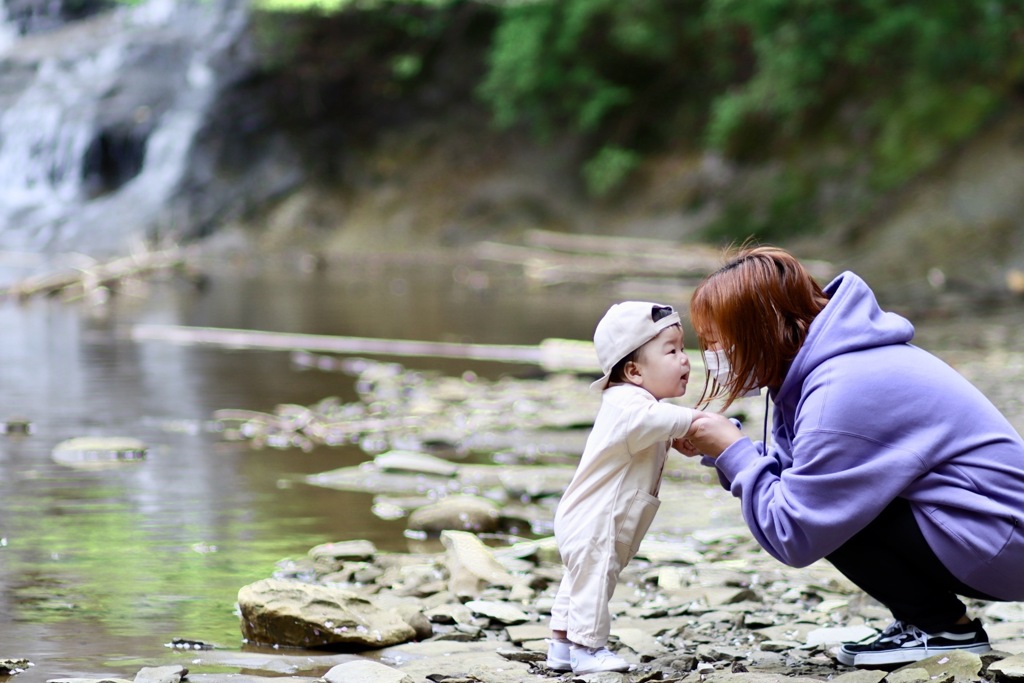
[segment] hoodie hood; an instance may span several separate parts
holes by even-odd
[[[900,315],[882,310],[869,286],[856,274],[846,270],[823,289],[831,300],[811,324],[805,341],[793,362],[775,400],[782,401],[789,392],[799,390],[808,374],[825,361],[838,355],[877,347],[910,342],[914,335],[913,324]]]

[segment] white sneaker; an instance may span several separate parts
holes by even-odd
[[[570,661],[570,642],[566,640],[561,641],[549,638],[546,664],[548,668],[557,671],[571,671],[572,667]]]
[[[601,672],[627,672],[630,668],[630,664],[625,660],[611,652],[606,647],[590,648],[572,644],[570,650],[570,662],[573,673],[578,675]]]

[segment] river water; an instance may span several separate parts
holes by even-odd
[[[532,345],[550,337],[588,339],[598,316],[617,298],[640,296],[608,285],[555,289],[534,288],[514,275],[454,260],[366,260],[310,273],[295,263],[270,265],[250,259],[225,260],[208,270],[204,287],[175,276],[135,283],[106,302],[39,299],[0,302],[0,421],[29,420],[33,433],[0,435],[0,657],[28,658],[36,665],[12,680],[29,683],[60,677],[134,676],[139,667],[169,662],[172,638],[201,640],[229,649],[243,649],[234,603],[239,587],[271,575],[279,559],[304,555],[309,548],[323,542],[365,538],[384,550],[408,550],[403,521],[385,521],[371,514],[372,495],[316,488],[300,481],[306,475],[358,463],[369,457],[355,446],[293,450],[258,450],[243,442],[227,442],[211,426],[215,409],[239,408],[270,412],[279,403],[311,404],[331,395],[348,402],[356,399],[351,377],[299,368],[287,352],[186,346],[160,341],[133,341],[129,331],[137,324],[165,324],[384,338]],[[917,321],[920,343],[947,358],[992,396],[1020,431],[1024,426],[1020,381],[1024,372],[1024,348],[1018,310]],[[150,448],[144,461],[104,469],[70,466],[51,457],[55,444],[78,436],[127,436],[143,440]],[[469,369],[485,377],[535,374],[537,368],[501,363],[402,357],[405,366],[457,374]],[[644,296],[682,305],[685,289]]]

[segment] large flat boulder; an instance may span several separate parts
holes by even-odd
[[[243,587],[238,594],[242,634],[249,642],[309,648],[332,648],[358,650],[391,646],[411,640],[417,633],[397,612],[381,608],[366,598],[341,588],[308,584],[297,581],[270,578]]]

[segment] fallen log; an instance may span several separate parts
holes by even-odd
[[[140,253],[79,267],[67,267],[57,271],[31,276],[0,289],[0,296],[11,296],[22,299],[38,296],[67,295],[73,298],[86,295],[103,287],[109,287],[125,279],[185,265],[184,251],[176,248],[166,250]]]
[[[148,324],[139,324],[131,328],[131,339],[138,341],[162,341],[182,344],[219,346],[228,348],[303,351],[345,354],[371,354],[388,356],[450,358],[540,365],[545,371],[594,372],[600,374],[598,361],[591,342],[556,338],[545,339],[538,345],[509,345],[461,343],[305,334],[219,328]]]
[[[530,230],[525,233],[524,240],[526,246],[576,254],[590,254],[622,258],[625,262],[638,258],[654,261],[665,266],[667,271],[692,276],[703,276],[721,266],[724,253],[722,249],[708,244],[682,243],[658,239],[585,234],[581,235],[543,230]]]
[[[475,245],[474,252],[479,259],[521,266],[527,279],[545,286],[569,283],[585,283],[632,278],[673,278],[684,283],[695,284],[723,264],[725,252],[720,248],[705,244],[676,242],[667,240],[586,234],[580,235],[532,229],[524,234],[523,245],[485,241]],[[834,265],[823,261],[805,260],[804,264],[814,277],[830,280],[835,274]]]

